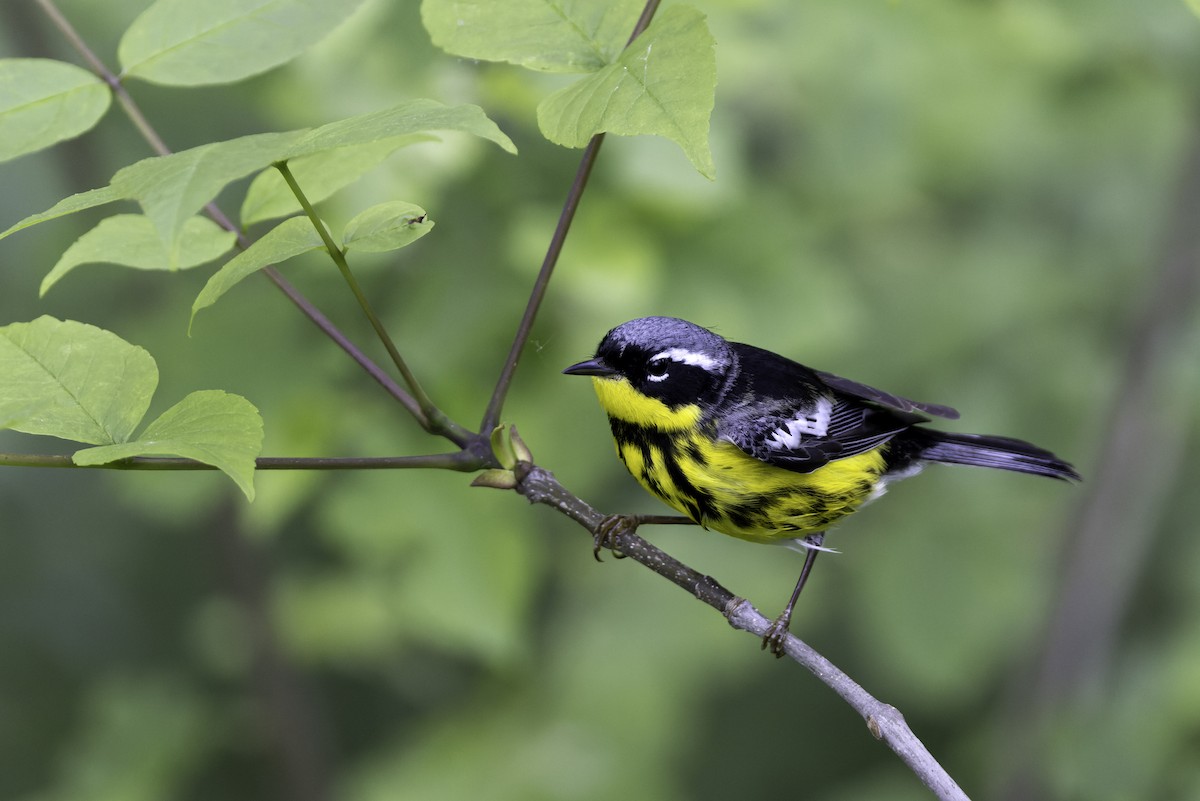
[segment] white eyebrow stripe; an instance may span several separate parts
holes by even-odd
[[[664,358],[680,363],[700,367],[706,371],[715,373],[720,370],[722,363],[706,354],[687,350],[683,348],[672,348],[661,352],[651,357],[651,361]]]

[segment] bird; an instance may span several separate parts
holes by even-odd
[[[768,350],[729,340],[699,325],[675,317],[653,316],[631,320],[613,328],[601,340],[593,357],[567,367],[563,374],[590,376],[622,462],[641,486],[704,528],[754,543],[780,544],[805,553],[805,562],[788,603],[763,636],[763,648],[782,657],[793,611],[814,564],[828,528],[883,494],[892,481],[913,476],[929,463],[973,465],[1074,481],[1081,480],[1074,467],[1051,452],[1023,440],[1000,436],[954,433],[926,427],[933,417],[956,420],[958,412],[949,406],[919,402],[805,366]]]

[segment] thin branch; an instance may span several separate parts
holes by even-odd
[[[260,270],[298,309],[362,368],[386,391],[406,408],[415,418],[420,419],[421,411],[416,401],[385,371],[358,348],[314,305],[274,267],[267,267]]]
[[[387,469],[443,469],[464,472],[474,472],[486,466],[485,460],[467,450],[448,453],[408,456],[378,457],[260,457],[256,459],[256,470],[364,470]],[[162,471],[193,471],[216,470],[214,466],[183,457],[132,457],[103,464],[82,466],[74,463],[70,455],[55,455],[0,453],[0,467],[100,469]]]
[[[502,409],[515,374],[520,357],[528,340],[551,278],[604,138],[604,134],[600,133],[593,136],[586,147],[565,201],[538,275],[480,426],[480,431],[486,433],[494,429],[499,422]],[[648,0],[629,38],[630,43],[648,27],[661,0]]]
[[[627,41],[626,46],[632,43],[640,34],[644,32],[651,22],[660,4],[660,0],[648,0]]]
[[[589,176],[604,138],[604,134],[596,134],[590,141],[585,150],[566,200],[562,209],[552,238],[504,365],[480,425],[480,431],[489,432],[498,425],[503,405],[510,387],[522,352],[530,336],[539,308],[544,297]]]
[[[52,23],[57,27],[72,46],[87,62],[94,72],[108,84],[129,118],[154,151],[160,155],[168,155],[171,151],[153,128],[125,89],[119,76],[112,72],[92,50],[51,0],[35,0]]]
[[[883,742],[904,761],[919,779],[942,801],[969,801],[967,796],[911,730],[898,710],[876,699],[836,666],[794,635],[788,634],[784,652],[832,689],[864,719],[872,735]],[[711,577],[695,571],[641,538],[630,528],[618,529],[612,534],[614,549],[666,578],[723,614],[734,628],[750,632],[760,639],[772,623],[747,601],[732,594]],[[595,536],[606,517],[563,487],[551,473],[535,466],[525,465],[516,490],[531,502],[547,505],[576,521]]]
[[[334,241],[284,160],[273,165],[280,173],[325,244],[326,249],[387,352],[409,388],[419,407],[419,414],[414,415],[421,426],[431,433],[443,435],[462,446],[470,440],[471,433],[448,418],[427,395],[415,375],[410,369],[351,271],[344,252]]]

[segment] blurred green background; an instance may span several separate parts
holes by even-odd
[[[812,365],[964,412],[957,429],[1030,438],[1074,461],[1088,481],[1078,486],[968,469],[933,468],[841,526],[804,596],[792,629],[906,718],[974,799],[1194,799],[1200,797],[1200,540],[1195,534],[1200,333],[1194,296],[1200,233],[1200,22],[1181,0],[718,1],[701,3],[718,44],[719,85],[711,132],[719,179],[706,182],[668,141],[608,138],[506,409],[538,461],[603,511],[663,512],[621,468],[588,383],[559,375],[615,324],[647,313],[681,316]],[[795,665],[770,659],[708,608],[631,562],[593,563],[589,538],[565,518],[452,473],[260,474],[253,506],[219,475],[12,470],[0,471],[0,798],[27,801],[245,798],[310,800],[720,798],[925,799],[928,792],[826,687]],[[426,206],[438,228],[401,253],[353,262],[413,367],[450,415],[474,427],[495,379],[580,154],[546,144],[533,125],[536,102],[569,79],[451,58],[428,44],[415,2],[372,1],[317,48],[286,67],[234,86],[173,91],[137,83],[129,88],[171,147],[322,123],[422,96],[481,105],[520,146],[519,157],[458,137],[405,150],[323,209],[337,225],[370,203],[399,198]],[[94,222],[81,214],[0,242],[0,323],[50,314],[103,326],[151,350],[163,375],[151,416],[195,388],[241,392],[264,412],[268,455],[403,455],[441,450],[264,281],[246,281],[186,332],[188,309],[211,267],[173,276],[88,266],[38,300],[37,285],[65,247]],[[149,151],[115,109],[89,136],[0,167],[0,228],[107,178]],[[645,529],[650,540],[775,615],[791,590],[800,557],[688,528]],[[0,4],[0,55],[77,59],[29,0]],[[314,256],[283,271],[381,360],[334,269]],[[110,66],[120,34],[146,2],[61,0],[61,8]],[[4,433],[0,451],[36,451],[56,444]],[[221,198],[235,211],[244,183]]]

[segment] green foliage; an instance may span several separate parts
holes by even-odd
[[[201,4],[188,0],[157,0],[132,23],[121,40],[117,55],[125,75],[164,85],[191,86],[239,81],[290,61],[320,40],[362,4],[363,0],[213,0]]]
[[[851,801],[929,797],[826,688],[770,659],[708,611],[629,562],[596,563],[577,527],[506,493],[468,488],[471,476],[436,471],[258,472],[245,505],[223,472],[6,470],[0,473],[0,798],[247,798],[301,795],[279,783],[299,763],[315,798],[692,799],[785,796],[796,791],[795,754],[805,754],[805,794]],[[721,91],[710,117],[718,183],[691,169],[707,162],[656,136],[608,139],[603,149],[506,407],[543,465],[604,512],[665,512],[624,474],[588,387],[560,378],[558,369],[585,356],[610,325],[642,314],[666,312],[823,368],[964,411],[962,429],[1027,437],[1074,458],[1090,480],[1112,416],[1111,400],[1187,174],[1200,75],[1200,26],[1186,3],[666,3],[645,36],[697,46],[660,80],[696,77],[682,92],[679,140],[708,153],[707,58],[719,41]],[[55,227],[0,241],[0,450],[57,449],[35,426],[92,431],[77,459],[174,450],[227,461],[248,488],[249,450],[262,414],[264,454],[423,454],[439,448],[265,282],[238,285],[187,339],[182,321],[204,283],[222,267],[194,267],[204,204],[213,199],[239,223],[251,250],[279,221],[301,210],[272,165],[281,158],[345,247],[345,222],[381,204],[414,202],[439,221],[419,245],[379,256],[351,246],[345,256],[433,399],[459,420],[478,420],[578,161],[544,141],[538,107],[575,92],[580,114],[561,103],[561,133],[582,140],[613,122],[611,67],[645,52],[624,46],[640,7],[614,2],[342,3],[330,35],[296,61],[232,88],[168,91],[128,76],[125,86],[170,147],[201,147],[121,168],[147,153],[123,118],[91,136],[0,165],[0,228],[86,212]],[[1116,583],[1096,582],[1097,601],[1124,604],[1110,655],[1075,699],[1044,703],[1039,730],[1012,729],[1014,676],[1026,676],[1067,566],[1064,525],[1089,496],[981,471],[930,468],[833,532],[793,628],[881,697],[896,704],[973,796],[1014,762],[1008,744],[1033,751],[1050,799],[1192,798],[1200,784],[1192,733],[1199,729],[1195,325],[1170,338],[1173,356],[1138,410],[1173,434],[1136,478],[1158,488],[1129,498],[1137,518],[1105,549],[1120,563],[1142,568],[1116,598]],[[648,527],[643,534],[771,613],[778,610],[799,569],[799,559],[694,529]],[[55,0],[104,62],[147,0]],[[48,51],[79,63],[46,21],[31,30],[19,4],[0,3],[0,56]],[[352,340],[367,339],[332,269],[288,272]],[[49,146],[72,135],[0,103],[0,148]],[[476,107],[477,133],[393,119],[378,126],[364,116]],[[259,53],[205,59],[186,71],[246,70]],[[298,146],[320,123],[356,115],[306,156]],[[324,260],[311,219],[281,222]],[[98,224],[86,211],[125,199],[141,204]],[[109,90],[89,74],[63,112]],[[168,272],[69,270],[94,260]],[[324,744],[297,759],[296,739]]]
[[[413,204],[401,201],[389,201],[364,210],[347,222],[343,234],[343,246],[345,251],[356,250],[362,252],[381,253],[399,249],[417,240],[431,231],[434,223],[423,209]]]
[[[294,217],[283,221],[225,264],[211,276],[192,305],[192,321],[199,311],[212,305],[232,287],[250,275],[266,267],[323,247],[323,239],[310,220],[304,217]]]
[[[34,398],[42,402],[36,413],[10,424],[15,430],[93,444],[125,443],[147,410],[158,382],[158,371],[153,358],[145,350],[120,339],[116,335],[90,325],[43,316],[29,323],[14,323],[0,328],[0,371],[6,378],[0,385],[0,409],[12,409],[0,417],[17,418]]]
[[[560,3],[531,0],[424,0],[421,5],[422,20],[434,44],[450,53],[470,58],[511,63],[531,69],[550,72],[587,73],[599,71],[614,62],[624,48],[643,5],[642,0],[616,0],[606,3],[568,1]]]
[[[104,219],[70,246],[42,281],[39,295],[43,295],[66,274],[83,264],[106,262],[141,270],[163,270],[171,268],[171,259],[151,220],[144,215],[120,214]],[[193,268],[215,260],[233,247],[237,234],[222,229],[205,217],[193,217],[185,222],[180,233],[179,250],[173,268],[179,270]]]
[[[0,386],[0,418],[6,428],[101,446],[77,451],[72,458],[80,466],[99,465],[134,456],[182,456],[219,468],[233,479],[249,499],[253,499],[253,473],[262,442],[262,424],[256,408],[243,398],[218,391],[194,392],[149,424],[140,436],[131,440],[133,430],[145,415],[158,383],[158,367],[150,354],[107,331],[86,324],[43,316],[29,323],[13,323],[0,329],[0,370],[8,379]]]
[[[74,65],[47,59],[0,59],[0,163],[42,149],[91,129],[107,110],[111,102],[111,91],[96,76]]]
[[[398,149],[417,143],[437,141],[436,137],[426,134],[409,134],[360,145],[334,149],[288,160],[288,167],[311,203],[318,203],[358,180]],[[300,204],[277,170],[269,169],[257,175],[247,190],[240,212],[241,225],[248,227],[261,221],[292,215],[302,210]]]
[[[80,466],[95,466],[137,456],[180,456],[214,466],[232,478],[250,501],[254,498],[253,478],[256,458],[261,449],[263,434],[262,420],[254,406],[242,397],[217,390],[192,392],[150,423],[136,439],[77,451],[72,460]]]
[[[305,135],[301,130],[284,133],[257,134],[217,143],[208,144],[169,155],[145,159],[116,172],[108,186],[66,198],[45,211],[25,218],[0,235],[0,239],[30,226],[120,200],[136,200],[152,223],[168,254],[166,269],[177,269],[182,228],[186,222],[228,184],[277,161],[286,160],[289,151]]]
[[[613,61],[594,74],[547,97],[538,107],[538,125],[549,140],[570,147],[584,147],[595,133],[606,132],[622,135],[657,134],[671,139],[680,145],[697,171],[712,180],[716,171],[708,145],[708,122],[713,107],[716,72],[714,44],[702,14],[690,8],[679,6],[665,10],[648,29]]]
[[[449,52],[471,58],[505,61],[537,70],[560,72],[585,72],[591,75],[544,98],[536,114],[543,136],[560,145],[582,149],[596,133],[661,135],[677,142],[697,170],[711,180],[716,171],[708,145],[709,118],[713,108],[716,67],[713,40],[703,15],[686,5],[667,8],[637,39],[625,46],[642,3],[626,0],[615,3],[571,2],[559,5],[539,0],[424,0],[421,13],[435,43]]]
[[[430,100],[417,100],[388,109],[334,122],[315,129],[252,135],[200,146],[161,157],[148,158],[117,171],[107,187],[67,197],[46,211],[29,216],[0,234],[0,239],[24,228],[119,200],[136,200],[153,223],[169,254],[166,269],[179,269],[183,224],[231,182],[278,162],[352,146],[369,144],[431,130],[454,130],[470,133],[495,142],[509,152],[516,152],[513,143],[475,106],[448,107]]]

